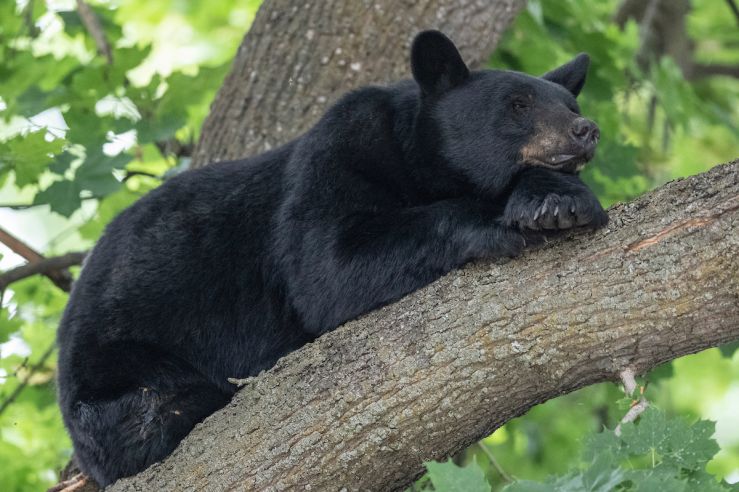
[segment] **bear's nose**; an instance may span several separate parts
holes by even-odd
[[[572,139],[580,145],[586,148],[593,148],[598,142],[600,135],[598,126],[592,121],[582,117],[578,117],[572,123],[569,131]]]

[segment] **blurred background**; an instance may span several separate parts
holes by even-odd
[[[228,71],[229,65],[261,2],[257,0],[232,1],[138,0],[90,1],[85,4],[99,18],[109,50],[100,50],[74,0],[0,0],[0,273],[22,264],[35,252],[50,257],[89,249],[110,219],[143,194],[189,166],[191,152],[212,99]],[[488,66],[541,74],[585,50],[593,57],[588,82],[580,99],[583,113],[597,121],[603,135],[595,162],[586,168],[584,177],[605,205],[631,199],[671,179],[705,171],[714,165],[739,157],[739,13],[733,0],[674,0],[649,9],[654,2],[626,0],[530,0],[489,60]],[[41,490],[53,484],[72,453],[55,401],[55,329],[67,298],[69,278],[51,279],[36,275],[0,288],[0,491]],[[602,383],[539,405],[454,459],[458,464],[477,462],[496,491],[514,477],[536,480],[566,472],[579,462],[585,440],[604,427],[613,428],[625,411],[619,386]],[[685,357],[659,367],[642,380],[648,399],[670,416],[714,420],[719,451],[706,467],[712,476],[739,483],[739,355],[734,344]]]

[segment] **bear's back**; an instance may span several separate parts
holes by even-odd
[[[219,360],[220,349],[236,331],[256,341],[274,321],[274,290],[279,282],[270,259],[268,243],[274,214],[282,195],[282,170],[293,146],[287,146],[249,160],[219,163],[174,177],[121,213],[108,227],[89,256],[75,285],[59,329],[60,359],[60,379],[70,378],[70,385],[84,384],[87,377],[73,360],[92,350],[127,340],[160,348],[181,358],[226,385],[224,371],[235,377],[253,370],[248,360]]]

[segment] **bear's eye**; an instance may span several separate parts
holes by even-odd
[[[525,99],[521,98],[514,98],[511,104],[513,109],[518,112],[525,112],[529,107],[529,101]]]

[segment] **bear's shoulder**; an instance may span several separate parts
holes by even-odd
[[[320,132],[331,126],[355,133],[360,130],[362,134],[367,134],[376,129],[378,124],[396,124],[406,121],[413,113],[418,105],[419,96],[417,86],[409,80],[388,86],[368,86],[350,91],[337,100],[315,127],[315,131]]]

